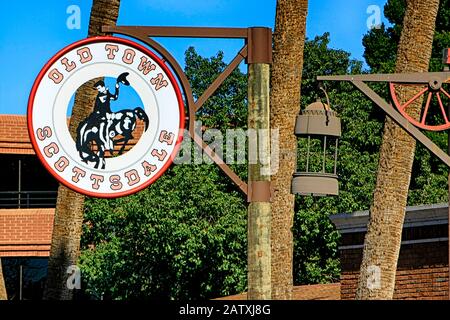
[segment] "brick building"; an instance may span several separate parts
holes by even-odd
[[[25,116],[11,115],[0,115],[0,166],[2,170],[0,188],[0,257],[2,261],[4,275],[8,293],[9,299],[39,299],[42,293],[42,289],[45,279],[50,246],[54,211],[58,184],[44,169],[35,155],[28,136]]]
[[[435,205],[413,206],[407,208],[402,237],[402,241],[397,270],[394,299],[448,299],[448,204]],[[369,217],[369,211],[362,211],[349,214],[334,215],[330,217],[342,236],[339,249],[341,265],[341,299],[355,299],[359,270],[362,259],[363,244]]]
[[[46,171],[35,156],[28,135],[25,116],[9,115],[0,115],[0,165],[2,169],[0,189],[0,257],[47,257],[50,246],[51,231],[58,184]]]

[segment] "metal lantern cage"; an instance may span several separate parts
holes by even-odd
[[[306,159],[300,158],[306,162],[306,165],[300,167],[297,160],[297,170],[294,174],[292,182],[292,194],[320,196],[331,195],[338,195],[337,155],[338,151],[338,141],[341,135],[341,122],[335,111],[331,110],[328,96],[325,90],[321,88],[325,95],[328,104],[324,104],[318,97],[317,101],[309,105],[297,116],[295,130],[295,135],[300,139],[306,139]],[[311,158],[312,154],[311,149],[315,141],[319,140],[321,148],[320,162],[321,162],[320,168],[311,166]],[[328,151],[333,140],[335,149],[332,156]],[[333,160],[333,165],[331,170],[326,164]],[[297,153],[298,160],[301,156]]]

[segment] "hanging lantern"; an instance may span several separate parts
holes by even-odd
[[[295,135],[300,139],[301,150],[306,151],[301,154],[297,153],[297,170],[294,174],[292,184],[292,194],[321,196],[330,195],[338,195],[337,157],[338,149],[338,140],[341,135],[341,124],[340,119],[335,112],[330,109],[328,97],[322,88],[325,93],[328,104],[322,103],[320,99],[306,107],[297,117],[295,129]]]

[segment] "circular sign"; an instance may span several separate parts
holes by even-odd
[[[124,196],[134,193],[148,186],[161,176],[166,169],[170,166],[182,140],[184,125],[184,107],[179,87],[172,73],[160,58],[146,48],[132,41],[115,37],[108,36],[85,39],[70,45],[59,52],[46,64],[36,79],[31,92],[28,104],[28,129],[35,152],[45,167],[59,182],[80,193],[90,196],[108,198]],[[77,104],[92,112],[69,131],[69,119],[74,102],[75,93],[82,86],[84,95],[87,89],[91,98],[85,96],[77,97]]]

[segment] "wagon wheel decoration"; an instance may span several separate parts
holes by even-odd
[[[443,82],[439,79],[435,78],[426,83],[400,83],[390,82],[390,91],[393,102],[399,112],[411,123],[418,127],[426,130],[437,131],[445,130],[450,128],[450,117],[447,111],[450,101],[450,83]],[[414,104],[423,100],[419,116],[417,110],[411,106]],[[399,98],[400,86],[405,89],[406,93],[404,98]]]

